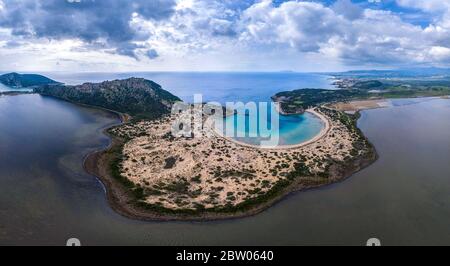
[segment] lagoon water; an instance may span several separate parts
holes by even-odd
[[[312,139],[319,134],[325,125],[319,117],[307,112],[301,115],[278,115],[275,105],[271,105],[258,107],[257,111],[251,112],[240,108],[235,115],[226,117],[220,125],[218,132],[222,131],[226,136],[234,139],[240,142],[247,144],[264,147],[273,147],[275,146],[279,147],[300,144]],[[268,109],[267,113],[261,114],[261,108]],[[216,125],[221,122],[219,120]]]
[[[450,163],[450,101],[442,99],[394,100],[390,108],[364,111],[358,124],[379,151],[380,158],[376,163],[343,182],[319,189],[294,194],[268,210],[256,216],[243,219],[216,222],[196,223],[175,222],[165,223],[135,221],[122,217],[111,210],[105,198],[104,189],[97,179],[85,173],[82,168],[83,157],[89,152],[107,146],[110,140],[102,134],[102,129],[118,122],[118,118],[109,113],[80,106],[37,95],[21,95],[17,96],[0,96],[0,245],[22,245],[29,244],[64,245],[68,238],[77,237],[86,245],[108,244],[143,245],[303,245],[338,244],[363,245],[370,238],[377,237],[386,245],[450,244],[448,229],[450,222]]]

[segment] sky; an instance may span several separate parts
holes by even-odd
[[[158,71],[284,71],[317,72],[341,71],[357,69],[384,69],[422,67],[450,67],[450,0],[324,0],[320,1],[278,0],[0,0],[0,71],[28,72],[33,71],[109,72]]]

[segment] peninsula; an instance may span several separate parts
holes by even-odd
[[[200,138],[176,138],[172,136],[171,129],[176,116],[170,114],[170,107],[179,99],[161,88],[158,84],[147,80],[133,78],[125,80],[109,81],[97,84],[87,83],[79,86],[47,85],[36,88],[35,92],[73,102],[109,109],[131,117],[123,120],[127,123],[109,129],[106,133],[114,139],[108,150],[89,155],[85,162],[85,167],[88,172],[100,178],[106,186],[109,201],[115,210],[128,217],[149,220],[203,220],[233,218],[251,215],[261,212],[291,192],[320,186],[340,181],[373,162],[377,157],[375,150],[362,134],[356,126],[357,115],[350,115],[322,106],[317,106],[309,110],[323,120],[325,127],[319,135],[310,141],[293,146],[270,149],[262,149],[227,139],[215,133],[209,125],[205,124]]]
[[[169,113],[173,104],[181,99],[162,89],[161,86],[151,81],[140,78],[131,78],[123,80],[106,81],[101,83],[87,83],[76,86],[68,86],[60,84],[55,85],[51,84],[39,87],[34,90],[37,93],[62,99],[70,102],[102,108],[129,115],[136,119],[154,119]]]
[[[35,92],[73,102],[108,109],[119,113],[124,123],[106,130],[113,143],[107,150],[90,154],[85,161],[85,170],[100,178],[105,185],[109,202],[116,211],[127,217],[145,220],[212,220],[242,217],[256,214],[266,209],[292,192],[318,187],[341,181],[374,162],[378,157],[375,149],[358,128],[357,123],[360,109],[380,107],[378,100],[393,95],[443,95],[446,89],[424,88],[412,91],[384,88],[384,92],[373,92],[372,85],[383,86],[376,82],[370,82],[370,88],[350,88],[338,90],[319,90],[307,89],[279,93],[271,98],[280,105],[279,110],[283,115],[298,114],[308,111],[320,118],[325,125],[320,134],[311,140],[298,145],[267,149],[244,144],[221,136],[207,122],[209,117],[204,117],[200,136],[175,138],[170,132],[177,116],[170,114],[171,107],[179,98],[162,89],[157,83],[143,79],[132,78],[125,80],[108,81],[96,84],[88,83],[79,86],[47,85],[36,88]]]

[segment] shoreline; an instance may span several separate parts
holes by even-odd
[[[109,206],[112,210],[121,216],[135,220],[161,222],[175,221],[186,222],[201,222],[225,220],[232,220],[254,216],[263,212],[280,202],[287,199],[293,194],[298,192],[321,188],[333,184],[345,181],[357,172],[371,165],[378,158],[363,156],[352,160],[347,164],[342,164],[333,169],[329,179],[325,182],[322,180],[310,180],[306,183],[301,180],[294,180],[287,186],[276,192],[276,194],[265,202],[256,204],[248,210],[230,213],[209,211],[197,215],[175,214],[170,214],[151,211],[142,207],[135,205],[131,191],[124,186],[120,181],[111,176],[110,160],[111,156],[110,152],[119,147],[123,144],[123,140],[109,134],[109,129],[120,126],[129,121],[129,117],[125,114],[111,110],[88,105],[72,103],[77,105],[100,110],[111,113],[117,116],[119,121],[112,124],[105,125],[99,128],[102,133],[110,139],[109,145],[103,147],[99,147],[85,155],[83,161],[83,168],[85,172],[94,177],[101,183]]]
[[[365,100],[356,100],[345,102],[343,102],[331,103],[327,105],[330,108],[338,110],[344,112],[348,113],[353,114],[360,111],[375,109],[386,108],[391,106],[388,100],[389,99],[367,99]]]
[[[347,180],[355,174],[369,166],[379,158],[374,146],[370,144],[371,156],[362,156],[356,157],[348,162],[337,165],[330,172],[330,177],[326,182],[322,181],[312,181],[308,184],[302,183],[301,180],[295,180],[284,188],[277,192],[277,194],[263,203],[256,204],[247,210],[231,213],[206,211],[197,215],[177,214],[169,214],[162,212],[151,211],[137,205],[131,190],[126,188],[121,182],[111,175],[111,159],[112,151],[122,146],[124,141],[108,133],[109,129],[125,124],[130,120],[129,116],[116,111],[94,106],[74,103],[67,101],[74,104],[113,113],[119,117],[120,123],[104,126],[101,130],[111,141],[107,147],[102,147],[86,155],[83,161],[83,169],[89,174],[96,177],[103,185],[109,205],[114,211],[123,216],[131,219],[147,221],[181,221],[190,222],[213,221],[244,218],[256,215],[266,210],[289,197],[291,194],[303,191],[320,188]],[[313,143],[327,135],[329,129],[324,133],[315,137],[318,139],[313,139],[290,148],[287,145],[274,150],[283,150],[301,147]],[[262,147],[249,145],[254,148],[260,149]],[[366,136],[362,132],[362,136],[367,140]],[[356,111],[357,115],[361,111],[366,109]],[[55,97],[54,98],[65,101],[66,100]],[[441,98],[448,99],[448,96]],[[329,123],[328,118],[324,119]],[[19,93],[22,94],[31,94],[29,93]],[[41,95],[48,97],[53,96]]]
[[[275,151],[279,151],[295,149],[307,146],[320,140],[327,135],[331,128],[331,124],[328,118],[327,118],[318,112],[314,109],[309,109],[305,111],[319,118],[323,122],[324,126],[319,133],[310,139],[297,144],[289,145],[282,145],[274,147],[268,147],[256,145],[249,144],[247,143],[241,142],[230,137],[224,136],[218,132],[214,129],[211,131],[219,137],[236,144],[240,146],[250,148],[264,150]],[[286,116],[290,114],[279,113]]]
[[[104,150],[93,152],[87,155],[83,163],[84,170],[89,174],[95,177],[101,182],[105,189],[107,199],[110,207],[117,213],[124,217],[135,220],[151,222],[209,222],[240,219],[255,216],[269,209],[282,201],[287,199],[292,195],[300,192],[318,189],[334,184],[343,182],[350,178],[355,174],[363,170],[368,167],[379,158],[378,154],[372,145],[374,157],[362,158],[357,158],[347,165],[344,165],[340,171],[334,171],[328,182],[304,185],[299,179],[293,182],[274,197],[263,204],[259,204],[247,211],[233,213],[205,212],[199,215],[173,214],[169,214],[152,211],[139,206],[134,201],[134,197],[131,192],[120,182],[111,175],[109,165],[110,161],[107,155],[109,151],[120,146],[122,144],[119,139],[106,133],[112,140],[110,146]]]
[[[30,95],[35,93],[28,91],[0,91],[0,96],[13,96],[26,95]]]
[[[296,193],[313,189],[318,189],[333,184],[343,182],[358,172],[368,167],[379,158],[374,146],[370,143],[371,153],[372,156],[364,156],[356,157],[348,163],[336,165],[334,169],[330,171],[330,176],[326,183],[324,180],[310,181],[306,184],[300,179],[295,180],[287,186],[276,192],[275,196],[263,203],[258,203],[244,211],[230,212],[220,212],[206,211],[193,215],[182,213],[177,213],[176,210],[171,213],[153,211],[139,205],[136,201],[131,189],[126,188],[124,184],[118,180],[112,175],[110,166],[113,161],[114,151],[121,148],[124,143],[122,139],[111,135],[107,132],[110,128],[123,125],[125,120],[123,120],[122,114],[115,112],[120,117],[122,122],[118,125],[116,125],[103,129],[103,133],[111,139],[111,143],[108,147],[92,152],[86,156],[83,165],[84,170],[89,174],[96,177],[100,181],[104,187],[109,205],[115,212],[127,218],[137,220],[153,222],[170,222],[174,221],[187,222],[201,222],[227,220],[231,220],[255,216],[263,212]],[[307,144],[303,143],[302,146],[311,144],[326,136],[332,126],[323,129],[324,133],[319,135],[316,140],[310,140]],[[325,118],[328,124],[329,126],[329,121]]]

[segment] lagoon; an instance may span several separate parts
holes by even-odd
[[[267,107],[267,112],[261,113],[259,108],[254,112],[248,112],[240,108],[233,116],[229,116],[224,119],[222,131],[229,137],[239,142],[255,146],[261,146],[272,138],[273,142],[271,146],[276,145],[278,149],[286,146],[297,145],[308,141],[319,135],[326,125],[321,119],[312,113],[306,112],[304,114],[288,115],[279,114],[274,104]]]

